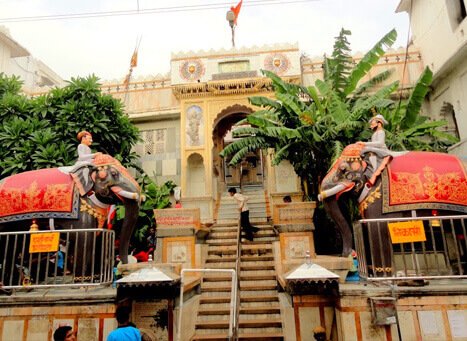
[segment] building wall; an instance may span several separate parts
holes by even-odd
[[[28,341],[45,340],[52,340],[53,333],[58,326],[63,325],[67,325],[72,326],[74,330],[78,332],[78,340],[106,340],[109,333],[118,326],[114,316],[115,308],[114,303],[94,303],[91,304],[47,305],[48,306],[30,304],[30,305],[8,307],[4,306],[0,306],[0,341],[24,340]]]
[[[462,3],[467,9],[467,0],[402,0],[398,7],[397,11],[406,11],[410,17],[413,44],[419,49],[425,65],[429,66],[434,73],[432,90],[429,94],[424,110],[434,119],[447,119],[449,123],[449,130],[460,137],[460,143],[450,148],[450,152],[465,157],[467,153],[467,121],[465,117],[467,109],[467,15],[461,8]],[[457,123],[457,133],[455,128],[454,119]]]
[[[168,119],[158,120],[138,123],[138,127],[140,131],[140,136],[144,140],[135,146],[135,150],[140,156],[140,165],[148,175],[152,177],[160,184],[170,180],[174,181],[177,185],[181,184],[180,135],[180,119],[176,116]]]
[[[26,94],[31,95],[38,93],[44,93],[56,86],[63,86],[64,82],[61,77],[46,65],[32,56],[28,51],[11,37],[8,30],[4,27],[0,25],[0,71],[9,76],[13,75],[18,76],[23,83],[22,90]]]
[[[431,68],[435,75],[440,72],[445,65],[459,50],[459,49],[467,44],[467,20],[463,19],[460,23],[456,18],[459,16],[458,7],[461,1],[465,4],[467,0],[403,0],[403,9],[409,13],[411,20],[412,38],[415,46],[420,49],[425,64]],[[412,2],[412,8],[410,8],[410,2]]]
[[[467,318],[467,297],[452,290],[451,294],[430,296],[416,296],[406,293],[397,300],[397,310],[401,340],[396,324],[377,326],[372,323],[372,314],[367,295],[370,291],[360,291],[349,296],[343,295],[334,301],[326,296],[294,296],[293,301],[297,341],[314,341],[312,330],[319,325],[325,327],[327,334],[327,339],[345,341],[384,341],[388,340],[419,341],[452,340],[456,341],[467,340],[467,331],[465,325]],[[345,293],[345,288],[341,288],[341,292]]]

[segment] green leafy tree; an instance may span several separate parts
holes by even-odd
[[[76,134],[82,130],[90,131],[93,135],[93,148],[98,151],[112,155],[118,159],[125,165],[131,165],[137,155],[130,151],[139,139],[138,129],[129,121],[128,116],[124,113],[122,102],[101,92],[98,77],[90,76],[86,78],[72,78],[66,87],[52,89],[49,93],[33,98],[29,98],[20,93],[21,83],[17,77],[10,77],[0,74],[0,143],[2,147],[0,151],[0,176],[4,177],[19,172],[36,169],[68,165],[72,165],[77,157],[76,145],[80,142],[76,141]]]

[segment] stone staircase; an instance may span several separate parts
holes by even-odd
[[[250,215],[250,221],[258,223],[259,222],[267,222],[267,207],[268,203],[266,200],[265,192],[261,186],[249,185],[251,186],[244,186],[241,193],[249,197],[248,204]],[[217,220],[218,224],[236,222],[238,219],[238,215],[237,204],[229,194],[226,192],[220,197],[220,204],[218,210]],[[236,191],[240,192],[239,187]]]
[[[263,207],[263,213],[258,208],[254,219],[250,219],[261,229],[256,233],[254,240],[250,242],[242,238],[240,272],[240,302],[239,331],[238,340],[283,340],[282,322],[279,302],[272,244],[277,238],[271,225],[260,221],[266,216],[264,192],[256,189],[247,194],[250,198],[249,204],[251,217],[251,200],[256,201],[255,208]],[[206,273],[201,284],[201,293],[194,335],[191,340],[227,340],[230,315],[230,295],[232,287],[230,274]],[[235,269],[236,263],[238,210],[234,204],[231,208],[237,215],[230,216],[230,202],[222,201],[219,211],[218,223],[213,226],[207,240],[208,248],[205,268],[216,269]],[[261,204],[261,193],[256,192],[263,192]]]

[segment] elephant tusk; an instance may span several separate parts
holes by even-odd
[[[323,191],[318,195],[318,199],[319,201],[323,201],[326,198],[332,196],[346,188],[346,186],[342,184],[338,184],[340,185],[337,185],[332,188],[325,191]]]
[[[139,200],[139,194],[135,192],[131,192],[120,189],[122,188],[116,187],[111,187],[112,191],[119,196],[129,199],[134,200]]]

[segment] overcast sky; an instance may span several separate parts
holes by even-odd
[[[231,48],[230,29],[225,17],[230,5],[236,5],[237,0],[81,0],[0,0],[0,25],[6,26],[14,39],[31,52],[34,57],[42,61],[67,81],[70,77],[85,76],[94,73],[103,80],[122,79],[128,71],[130,59],[138,37],[142,35],[138,63],[133,73],[134,77],[164,74],[170,71],[171,52]],[[298,43],[301,51],[309,56],[320,56],[332,50],[333,40],[342,27],[353,31],[350,40],[353,52],[366,51],[393,27],[398,30],[398,39],[394,47],[405,46],[407,41],[408,17],[406,13],[395,14],[395,10],[400,0],[317,0],[299,3],[284,3],[273,5],[249,6],[259,0],[244,0],[236,31],[236,46],[241,47],[278,43]],[[124,10],[149,9],[200,4],[225,4],[225,8],[218,9],[91,18],[47,21],[5,23],[5,18]],[[286,2],[291,0],[278,0]]]

